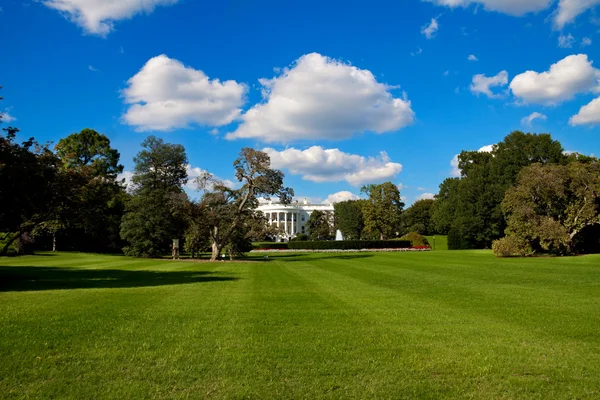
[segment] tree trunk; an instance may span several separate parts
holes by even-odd
[[[212,249],[212,253],[210,261],[216,261],[219,257],[223,247],[223,244],[219,245],[214,241],[213,240]]]
[[[52,235],[52,252],[56,252],[56,232],[53,232]]]

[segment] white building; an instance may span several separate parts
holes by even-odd
[[[259,206],[258,210],[264,214],[268,221],[269,225],[274,225],[279,227],[283,232],[279,238],[287,241],[292,238],[301,233],[308,234],[307,222],[311,213],[316,210],[328,212],[333,216],[334,209],[333,204],[309,204],[306,199],[302,202],[296,201],[287,205],[270,201]]]

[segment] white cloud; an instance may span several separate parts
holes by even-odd
[[[470,89],[473,94],[484,94],[491,98],[499,98],[504,96],[501,94],[497,94],[492,92],[491,87],[499,87],[504,86],[508,84],[508,72],[504,70],[492,77],[487,77],[482,74],[478,74],[472,77],[472,84],[470,85]]]
[[[451,161],[450,164],[452,168],[451,171],[451,176],[454,177],[460,177],[461,175],[461,171],[459,167],[459,156],[460,155],[456,154]]]
[[[527,103],[535,103],[553,105],[572,98],[579,93],[589,92],[599,90],[600,70],[593,68],[592,63],[585,54],[578,54],[569,56],[552,65],[548,71],[540,73],[533,71],[528,71],[517,76],[511,81],[510,88],[514,95]]]
[[[560,0],[555,14],[554,23],[555,28],[562,29],[567,24],[573,21],[580,15],[600,4],[600,0]]]
[[[176,4],[179,0],[46,0],[41,2],[46,6],[59,11],[72,22],[83,28],[85,32],[104,37],[114,29],[114,22],[117,21],[131,18],[135,15],[141,13],[150,13],[158,6],[166,6]]]
[[[475,55],[471,54],[466,58],[470,61],[478,61],[478,59]]]
[[[9,113],[9,109],[4,110],[6,111],[0,113],[2,117],[1,121],[5,123],[9,123],[17,120],[16,118]]]
[[[203,175],[209,171],[207,171],[202,169],[198,167],[192,167],[189,163],[186,167],[186,172],[188,176],[188,181],[186,185],[187,188],[193,190],[197,190],[198,186],[195,180],[198,177]],[[216,176],[212,176],[217,180],[221,181],[226,186],[233,189],[236,185],[236,183],[230,180],[224,179],[226,180],[220,178]]]
[[[427,39],[432,39],[436,36],[435,35],[439,29],[439,25],[438,20],[437,18],[432,18],[430,23],[425,25],[421,29],[421,33],[426,36]]]
[[[423,52],[422,48],[418,47],[417,48],[419,49],[415,52],[411,52],[411,56],[413,56],[413,57],[422,53]]]
[[[417,190],[420,191],[425,191],[426,189],[422,187],[418,187]]]
[[[580,46],[583,47],[590,46],[592,44],[592,40],[590,38],[586,37],[584,37],[581,42]]]
[[[390,90],[395,88],[378,82],[370,71],[362,70],[343,62],[323,56],[317,53],[311,53],[301,57],[290,67],[283,69],[280,75],[272,79],[260,79],[265,102],[254,106],[242,116],[242,123],[235,131],[227,134],[227,139],[248,138],[258,138],[266,142],[290,142],[295,140],[318,139],[339,140],[364,132],[381,133],[395,131],[413,123],[414,115],[410,102],[405,95],[400,98],[394,97]]]
[[[424,193],[420,195],[416,198],[417,201],[422,200],[434,200],[435,198],[435,194],[431,193]]]
[[[582,107],[578,113],[570,118],[569,124],[573,126],[582,125],[596,125],[600,124],[600,97],[593,100],[588,104]]]
[[[366,157],[358,155],[345,153],[337,149],[324,149],[319,146],[314,146],[304,150],[290,148],[283,151],[277,151],[271,148],[262,149],[270,156],[272,168],[284,168],[296,175],[302,175],[303,179],[316,182],[346,181],[352,185],[357,186],[370,183],[377,183],[392,179],[402,171],[402,164],[391,162],[389,157],[384,151],[377,157]]]
[[[100,72],[100,71],[91,65],[88,65],[88,69],[91,71],[96,72]]]
[[[171,59],[165,55],[160,55],[149,60],[137,74],[128,80],[128,87],[122,91],[125,103],[132,104],[122,118],[123,123],[134,126],[139,131],[155,130],[162,131],[167,131],[177,128],[184,128],[194,124],[205,126],[219,126],[227,124],[239,117],[241,113],[241,108],[245,101],[246,86],[231,80],[222,82],[217,79],[210,80],[202,71],[187,67],[177,60]]]
[[[539,119],[543,121],[547,120],[547,116],[541,113],[537,112],[534,112],[528,116],[521,119],[521,124],[525,126],[531,126],[534,120]]]
[[[120,181],[125,180],[124,183],[126,186],[126,190],[131,193],[134,187],[132,180],[131,180],[134,174],[134,172],[130,171],[123,171],[122,173],[117,175],[117,180]]]
[[[561,34],[558,38],[558,47],[563,48],[572,48],[573,45],[575,41],[575,39],[571,34],[563,35]]]
[[[442,6],[447,6],[452,8],[457,7],[467,7],[473,4],[478,5],[483,5],[486,10],[499,12],[515,16],[521,16],[533,12],[537,12],[546,9],[555,0],[422,0]]]
[[[493,143],[492,145],[486,145],[482,147],[478,150],[478,152],[483,153],[491,153],[493,151],[494,147]]]
[[[359,196],[348,191],[341,191],[333,194],[331,194],[322,202],[325,204],[333,204],[345,201],[352,200],[357,200],[361,198]]]

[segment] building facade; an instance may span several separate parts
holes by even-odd
[[[277,239],[287,241],[301,233],[308,234],[308,229],[306,225],[312,212],[317,210],[325,212],[329,212],[333,218],[334,209],[333,204],[310,204],[306,199],[302,202],[295,202],[288,204],[277,203],[270,201],[267,203],[261,204],[258,208],[266,217],[269,225],[278,227],[281,233]]]

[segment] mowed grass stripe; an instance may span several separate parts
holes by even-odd
[[[438,355],[446,354],[448,359],[463,357],[466,363],[472,356],[470,346],[480,350],[482,344],[488,347],[486,356],[492,361],[494,357],[498,357],[496,361],[509,362],[513,365],[508,369],[499,371],[502,379],[510,378],[510,369],[519,371],[524,368],[528,371],[524,376],[529,380],[538,376],[541,384],[550,383],[549,375],[555,375],[556,380],[562,380],[563,376],[567,376],[566,382],[571,380],[582,381],[581,385],[590,387],[591,393],[598,393],[593,383],[595,379],[585,373],[589,364],[597,366],[600,362],[596,334],[591,342],[587,340],[594,330],[595,324],[585,324],[583,335],[561,335],[562,341],[561,346],[557,350],[554,336],[549,339],[547,333],[548,325],[532,328],[510,318],[497,318],[503,312],[495,313],[494,309],[506,312],[514,309],[515,305],[498,303],[493,300],[489,303],[490,313],[485,313],[485,307],[471,308],[462,304],[463,299],[473,299],[476,291],[459,288],[463,293],[457,292],[455,287],[453,296],[440,296],[434,293],[445,289],[440,285],[431,285],[435,280],[428,281],[422,277],[415,277],[426,281],[424,287],[430,286],[428,290],[421,288],[416,292],[411,289],[405,293],[413,298],[406,299],[397,306],[407,305],[423,311],[422,322],[427,331],[422,331],[421,336],[430,338],[426,342],[439,342],[445,345],[435,350]],[[389,289],[394,295],[388,296],[387,301],[394,301],[398,292],[415,286],[406,281],[405,270],[399,270],[402,276],[395,277],[389,274],[374,271],[371,264],[364,264],[365,271],[359,272],[362,268],[352,265],[343,265],[329,258],[318,266],[325,273],[315,281],[322,282],[331,282],[335,280],[326,275],[336,274],[341,277],[333,286],[337,288],[343,287],[343,278],[349,278],[362,282],[366,286],[376,286]],[[385,314],[375,319],[393,321],[388,311],[394,304],[385,305],[372,300],[381,292],[371,287],[359,288],[353,283],[348,286],[346,293],[351,302],[357,303],[363,301],[355,293],[369,293],[370,297],[362,306],[374,313],[383,310]],[[413,322],[419,322],[419,316],[411,315],[407,318]],[[589,306],[586,310],[588,314],[595,309]],[[557,328],[565,331],[565,325],[560,324]],[[414,339],[418,344],[422,338],[415,336]],[[398,326],[403,327],[402,321],[398,321]],[[457,302],[449,302],[453,297]],[[371,306],[379,303],[379,308]],[[481,342],[483,338],[490,343]],[[513,361],[521,359],[520,364]],[[597,350],[589,353],[590,348]],[[431,317],[430,323],[425,321]],[[381,270],[389,271],[388,267]],[[579,354],[573,361],[573,356]]]

